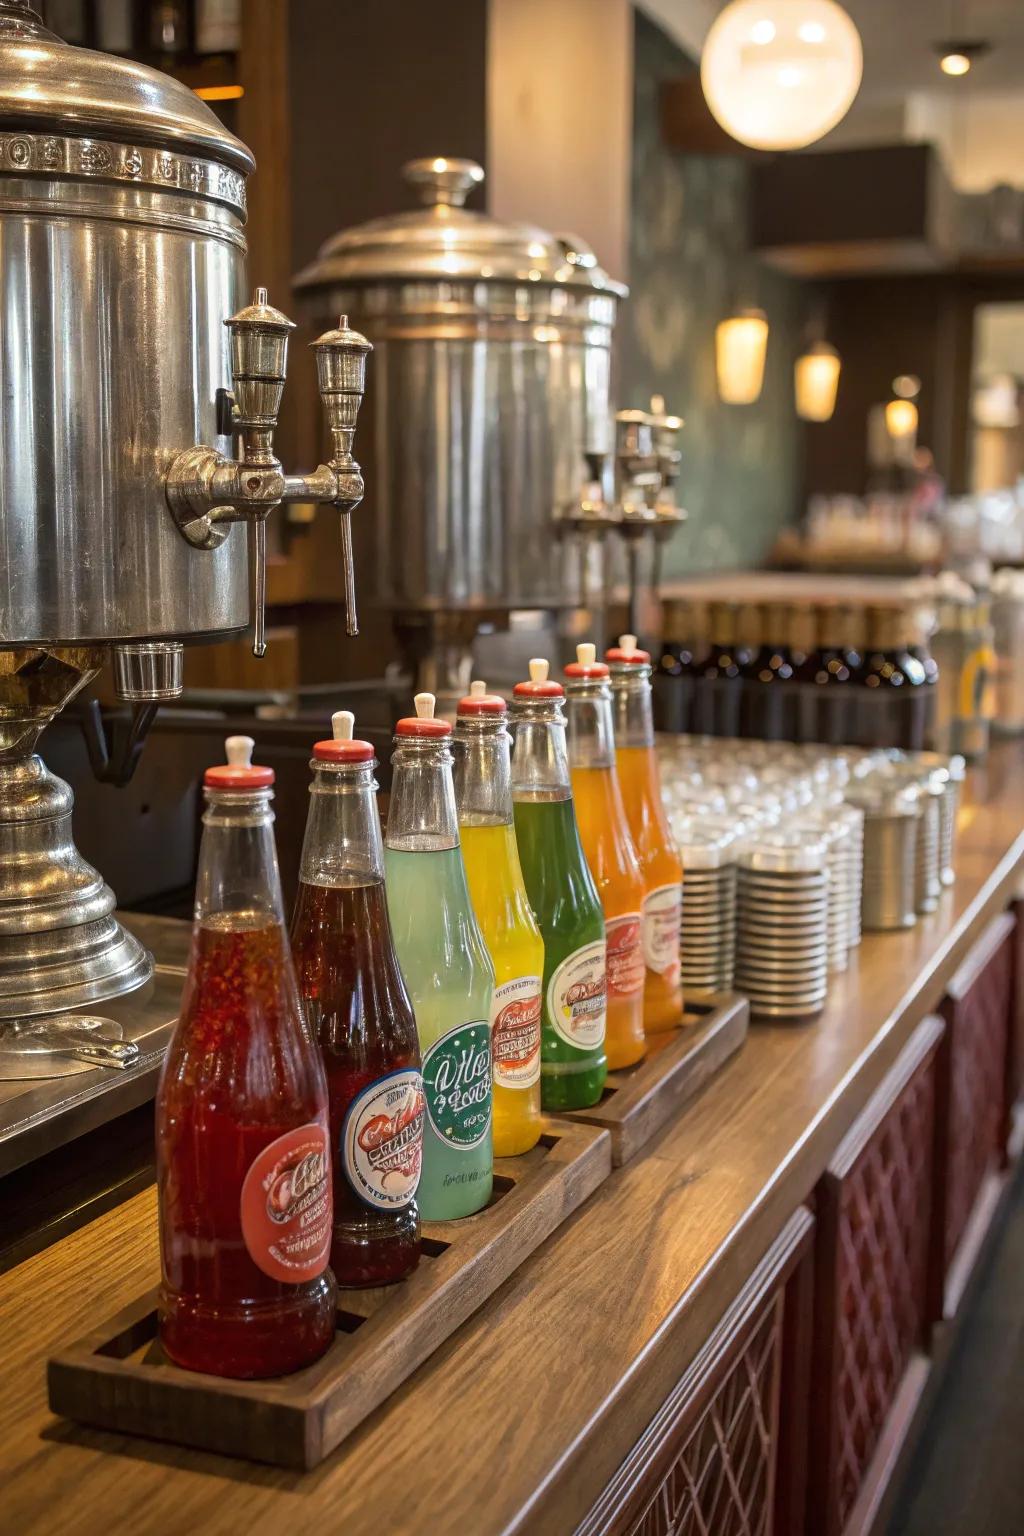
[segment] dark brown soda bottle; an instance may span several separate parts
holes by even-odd
[[[334,1176],[334,1222],[331,1263],[340,1286],[359,1287],[391,1283],[411,1273],[421,1254],[417,1195],[422,1159],[424,1101],[415,1017],[394,950],[384,882],[383,851],[375,791],[373,746],[351,738],[353,715],[342,710],[333,717],[334,738],[316,744],[312,764],[314,774],[291,937],[299,988],[308,1027],[319,1043],[327,1079]]]
[[[717,601],[710,604],[710,642],[707,655],[695,680],[693,730],[696,734],[735,738],[740,733],[740,705],[742,688],[739,671],[745,655],[737,644],[737,606],[731,602]]]
[[[858,744],[869,747],[921,749],[925,746],[929,695],[923,666],[910,655],[907,647],[908,619],[899,606],[877,606],[867,609],[867,648],[858,676]]]
[[[748,604],[741,608],[738,623],[738,636],[742,690],[740,735],[752,739],[774,741],[793,739],[791,690],[792,668],[786,643],[786,604],[770,603],[763,605]]]

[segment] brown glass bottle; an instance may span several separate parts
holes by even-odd
[[[857,675],[858,709],[857,742],[862,746],[919,750],[925,745],[928,698],[924,667],[910,656],[907,647],[907,618],[898,606],[875,606],[867,609],[867,643],[863,661]]]
[[[738,645],[737,626],[737,604],[717,600],[709,605],[709,652],[695,679],[693,731],[697,734],[725,737],[738,737],[740,726],[740,668],[744,653]]]
[[[653,703],[656,729],[669,732],[685,732],[697,730],[695,722],[695,684],[708,660],[710,648],[707,605],[701,602],[678,601],[665,605],[665,640],[657,668],[652,677]]]
[[[416,1196],[422,1161],[424,1102],[415,1016],[395,954],[385,888],[372,747],[343,735],[314,748],[314,778],[291,935],[295,966],[307,1027],[318,1042],[327,1079],[334,1176],[334,1226],[330,1261],[341,1286],[373,1286],[398,1280],[415,1268],[419,1258],[419,1217]],[[351,731],[351,716],[339,711],[336,729]]]
[[[750,605],[741,610],[740,624],[741,672],[743,691],[741,710],[741,734],[752,739],[775,741],[794,739],[793,695],[790,686],[793,676],[793,668],[787,641],[787,604],[774,602],[758,606]]]
[[[811,742],[820,741],[817,708],[820,687],[818,680],[823,668],[819,640],[818,610],[811,604],[799,600],[790,604],[786,615],[788,650],[792,673],[787,691],[789,739]]]
[[[806,728],[817,734],[803,738],[829,745],[853,745],[858,741],[857,679],[862,666],[865,629],[863,611],[846,604],[825,604],[818,609],[817,621],[818,635],[817,667],[804,695],[805,700],[809,699],[811,684],[814,691],[813,704],[804,702]]]

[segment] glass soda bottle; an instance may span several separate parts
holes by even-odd
[[[544,967],[544,945],[524,887],[513,821],[508,716],[504,698],[487,694],[485,683],[475,681],[458,706],[455,733],[455,784],[462,849],[472,904],[496,973],[491,1013],[491,1045],[493,1076],[493,1135],[495,1156],[518,1156],[537,1144],[541,1130],[541,992]]]
[[[642,910],[646,883],[630,833],[617,775],[608,665],[597,661],[593,643],[577,645],[577,661],[566,666],[569,760],[581,842],[602,903],[605,918],[607,949],[607,1018],[606,1051],[609,1070],[624,1068],[640,1060],[645,1052],[644,1013],[645,967],[642,938]]]
[[[160,1342],[178,1366],[222,1376],[255,1378],[280,1375],[306,1365],[325,1352],[335,1333],[336,1285],[328,1264],[331,1243],[332,1205],[327,1087],[319,1053],[305,1031],[284,921],[271,811],[273,769],[251,765],[252,738],[232,736],[226,743],[227,763],[207,770],[191,953],[181,1012],[162,1069],[156,1100],[156,1139],[162,1269],[159,1303]]]
[[[606,941],[602,905],[582,849],[573,802],[563,715],[564,689],[548,677],[549,661],[537,657],[530,662],[530,680],[517,683],[513,696],[515,743],[512,765],[512,795],[515,833],[526,892],[544,942],[541,1066],[542,1107],[553,1110],[591,1107],[600,1100],[606,1079]]]
[[[426,1113],[419,1204],[423,1220],[444,1220],[468,1215],[488,1204],[492,1188],[492,1085],[490,1017],[495,974],[470,899],[461,849],[453,785],[449,722],[434,718],[434,695],[416,694],[416,715],[398,721],[394,738],[393,775],[385,848],[388,905],[399,962],[414,1007],[421,1051]]]
[[[605,655],[611,673],[617,770],[627,822],[646,885],[642,906],[642,943],[645,968],[643,1020],[645,1033],[654,1033],[678,1026],[682,1019],[680,936],[682,908],[682,867],[662,804],[659,769],[654,744],[651,689],[651,659],[649,653],[638,648],[636,636],[625,635]]]
[[[354,716],[346,710],[332,716],[333,738],[314,745],[310,806],[301,858],[299,887],[291,933],[298,986],[308,1028],[320,1044],[327,1080],[333,1162],[334,1220],[331,1264],[340,1285],[361,1287],[390,1283],[408,1275],[418,1264],[420,1230],[416,1195],[420,1176],[425,1112],[416,1022],[395,953],[385,893],[383,853],[371,743],[352,739]]]

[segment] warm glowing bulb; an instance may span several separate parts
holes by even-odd
[[[823,342],[814,344],[796,360],[794,367],[795,396],[797,413],[804,420],[815,422],[829,421],[834,413],[841,365],[839,356],[835,349]]]
[[[970,57],[962,53],[953,52],[943,56],[940,60],[940,67],[945,74],[952,76],[962,76],[969,72],[971,65]]]
[[[846,11],[834,0],[732,0],[715,20],[707,36],[701,60],[701,83],[711,112],[724,129],[743,144],[765,149],[801,148],[824,136],[847,113],[860,85],[863,61],[860,35]]]
[[[716,328],[716,370],[720,397],[725,402],[735,404],[749,404],[758,400],[762,388],[769,326],[765,315],[759,311],[748,311],[720,322]]]
[[[913,401],[901,398],[896,398],[889,401],[885,408],[885,420],[887,432],[892,439],[911,439],[916,432],[918,423],[918,410]]]

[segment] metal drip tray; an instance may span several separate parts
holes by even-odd
[[[134,1108],[152,1098],[163,1055],[178,1014],[187,961],[191,925],[177,920],[120,914],[122,922],[156,956],[154,977],[135,992],[104,1002],[89,1011],[119,1024],[123,1039],[138,1046],[138,1056],[127,1067],[96,1066],[59,1056],[51,1057],[52,1074],[0,1080],[0,1177]],[[32,1065],[34,1074],[41,1070],[39,1064]]]

